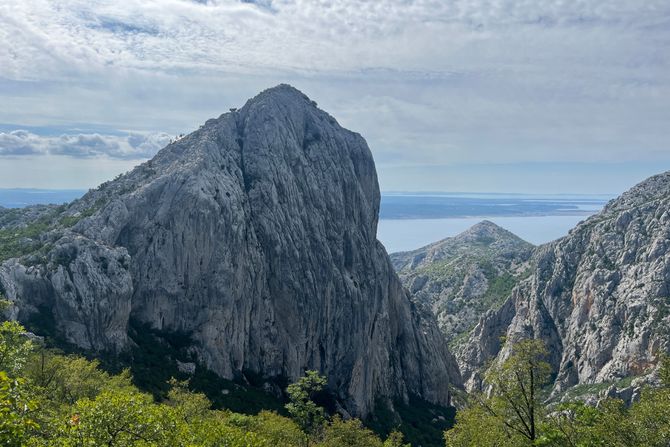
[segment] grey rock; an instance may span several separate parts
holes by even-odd
[[[117,351],[127,345],[127,326],[131,308],[133,286],[129,270],[130,260],[126,250],[120,247],[114,248],[105,246],[79,235],[71,234],[60,239],[50,253],[46,264],[37,266],[25,266],[15,259],[0,264],[0,282],[7,298],[14,304],[13,317],[22,320],[29,320],[32,314],[41,313],[47,320],[53,320],[61,333],[69,342],[85,349],[99,351]]]
[[[564,238],[538,248],[534,254],[532,275],[516,287],[507,305],[486,315],[479,323],[466,347],[468,371],[464,371],[465,380],[494,358],[505,358],[513,344],[521,338],[533,337],[544,340],[550,352],[549,360],[557,376],[552,390],[555,397],[575,385],[615,382],[626,377],[648,375],[653,369],[661,354],[670,350],[670,253],[667,249],[670,238],[670,172],[646,180],[607,205],[604,210],[581,223]],[[501,334],[506,336],[505,344],[496,343]]]
[[[183,373],[191,375],[195,374],[196,368],[196,364],[192,362],[182,362],[178,360],[176,360],[176,362],[177,370]]]
[[[9,229],[23,228],[39,219],[49,215],[59,209],[59,207],[55,205],[32,205],[22,208],[8,208],[0,207],[0,230]]]
[[[407,400],[411,394],[442,405],[450,403],[450,385],[460,386],[459,371],[433,318],[412,305],[376,235],[380,195],[372,156],[362,136],[344,129],[298,90],[284,84],[259,94],[240,109],[208,121],[196,131],[167,146],[150,161],[86,194],[63,213],[76,223],[64,231],[67,236],[49,252],[50,261],[31,274],[17,259],[2,264],[0,282],[25,315],[42,304],[51,308],[63,334],[74,344],[95,350],[127,347],[126,326],[130,317],[159,330],[188,333],[195,342],[191,349],[206,366],[229,380],[251,371],[267,378],[298,379],[306,369],[316,369],[328,376],[329,384],[348,412],[362,417],[371,411],[376,400]],[[55,258],[73,248],[75,255],[63,266]],[[128,253],[128,271],[118,261]]]
[[[445,239],[414,251],[391,254],[391,259],[403,283],[409,290],[414,301],[421,305],[428,306],[437,317],[439,326],[456,356],[466,385],[470,382],[476,383],[480,378],[473,376],[469,366],[470,356],[478,353],[463,352],[466,348],[464,344],[470,336],[479,336],[471,333],[483,315],[493,310],[499,309],[510,295],[513,288],[529,271],[534,246],[490,221],[482,221],[459,235]],[[497,350],[497,341],[492,341],[493,346],[481,348],[488,353]]]

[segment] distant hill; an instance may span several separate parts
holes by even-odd
[[[403,283],[409,290],[415,301],[430,308],[437,316],[438,324],[457,356],[458,348],[465,340],[480,318],[488,311],[501,305],[516,285],[529,271],[529,262],[534,246],[495,224],[484,220],[457,236],[448,238],[416,250],[391,254],[391,260]]]

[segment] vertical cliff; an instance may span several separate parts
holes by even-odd
[[[374,163],[364,138],[345,129],[296,89],[282,84],[258,95],[241,108],[208,121],[199,129],[163,149],[155,158],[116,180],[104,184],[67,208],[47,237],[43,257],[33,259],[27,267],[27,257],[6,261],[0,270],[0,283],[22,319],[37,309],[48,308],[65,338],[85,349],[124,349],[129,318],[163,331],[189,334],[194,342],[190,349],[210,368],[225,378],[235,378],[249,371],[267,378],[297,379],[307,367],[328,375],[330,387],[352,414],[367,415],[377,399],[406,400],[413,395],[442,405],[450,402],[449,384],[460,385],[459,372],[432,316],[423,315],[412,305],[376,235],[380,197]]]
[[[581,223],[564,238],[538,248],[534,254],[532,275],[514,289],[506,303],[480,320],[463,353],[466,366],[462,369],[468,387],[478,387],[482,367],[493,358],[505,358],[512,343],[520,338],[533,337],[544,340],[551,354],[550,359],[556,375],[553,393],[558,394],[574,385],[613,382],[625,377],[646,375],[652,371],[661,354],[670,351],[670,224],[670,171],[650,178],[609,203],[604,210]],[[500,336],[506,336],[506,342],[501,345]]]

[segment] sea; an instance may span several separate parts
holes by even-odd
[[[32,205],[43,204],[54,204],[58,205],[70,202],[84,195],[87,190],[71,189],[0,189],[0,206],[7,208],[20,208]]]
[[[600,210],[614,196],[600,195],[543,195],[503,193],[411,192],[388,192],[382,194],[377,236],[389,252],[407,251],[416,249],[447,237],[455,236],[482,220],[492,221],[527,241],[537,245],[549,242],[565,235],[577,224]],[[81,197],[86,191],[77,189],[60,190],[43,189],[0,189],[0,206],[7,208],[17,208],[38,204],[64,204]]]
[[[482,220],[489,220],[510,231],[528,242],[538,245],[546,243],[564,236],[580,222],[601,210],[615,196],[603,195],[547,195],[488,193],[383,193],[382,197],[377,236],[389,253],[413,250],[448,237],[456,236]]]

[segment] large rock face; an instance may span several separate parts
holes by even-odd
[[[483,315],[490,310],[499,308],[516,284],[530,271],[530,260],[534,246],[506,230],[489,221],[482,221],[459,235],[445,239],[414,251],[391,254],[391,260],[402,281],[418,304],[428,306],[437,317],[439,325],[462,367],[467,368],[461,361],[459,353],[468,336]]]
[[[223,377],[232,378],[249,371],[268,377],[296,379],[308,368],[320,370],[349,411],[362,416],[369,412],[377,398],[406,399],[412,394],[442,405],[450,402],[449,383],[459,385],[459,372],[433,319],[415,310],[395,273],[382,245],[375,239],[380,195],[373,160],[364,138],[339,126],[337,122],[296,89],[283,85],[261,93],[242,108],[209,121],[197,131],[166,147],[153,159],[116,180],[102,185],[72,205],[59,220],[74,226],[51,231],[54,246],[39,265],[28,268],[18,260],[6,261],[0,272],[0,281],[9,298],[16,302],[20,317],[42,303],[53,303],[54,317],[68,340],[86,349],[123,348],[128,317],[162,330],[191,334],[199,359]]]
[[[480,320],[464,351],[466,367],[463,372],[468,388],[475,388],[479,385],[481,368],[494,357],[503,358],[508,354],[510,345],[523,336],[542,338],[549,348],[551,363],[557,375],[553,393],[559,393],[574,385],[616,381],[624,377],[644,375],[652,370],[660,354],[670,350],[670,172],[646,180],[606,206],[602,212],[581,223],[564,238],[538,248],[534,256],[533,274],[517,287],[503,306]],[[506,343],[501,345],[500,336],[506,336]]]

